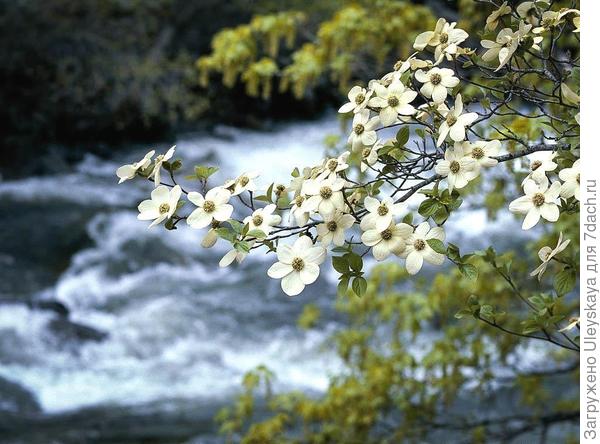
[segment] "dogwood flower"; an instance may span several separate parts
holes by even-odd
[[[446,99],[448,92],[448,88],[453,88],[458,85],[459,79],[454,76],[454,71],[448,68],[442,68],[434,67],[428,71],[418,70],[415,74],[416,79],[423,84],[420,91],[425,97],[430,98],[436,103],[442,103]]]
[[[176,146],[172,146],[164,155],[159,155],[155,160],[154,167],[150,175],[154,177],[155,188],[159,186],[161,181],[161,170],[163,163],[169,161],[173,157],[175,150]]]
[[[491,31],[495,30],[498,24],[500,19],[502,16],[510,14],[512,10],[510,6],[509,7],[506,1],[498,8],[494,11],[487,17],[486,22],[486,29]]]
[[[348,96],[349,101],[340,107],[338,111],[340,113],[347,113],[353,111],[355,114],[365,109],[368,103],[369,99],[373,92],[357,85],[355,86],[349,91]]]
[[[339,211],[337,211],[334,216],[330,217],[324,219],[323,223],[319,224],[316,228],[318,236],[318,240],[322,242],[326,246],[333,242],[334,245],[341,246],[345,244],[345,231],[353,226],[355,219],[352,215],[343,213]]]
[[[471,157],[465,155],[462,144],[456,143],[453,148],[449,148],[445,151],[444,160],[439,160],[435,167],[436,173],[447,178],[448,186],[448,190],[451,194],[454,188],[460,189],[466,186],[468,182],[477,176],[476,164],[475,160]]]
[[[319,277],[319,265],[323,263],[326,257],[326,252],[325,248],[319,245],[314,245],[308,236],[300,236],[292,246],[283,244],[279,245],[276,252],[278,261],[271,266],[267,272],[268,276],[275,279],[281,279],[281,288],[287,295],[292,296],[297,295],[303,291],[306,285],[313,283]]]
[[[323,162],[323,166],[319,169],[322,171],[316,179],[322,180],[326,178],[331,177],[335,178],[339,172],[343,171],[349,168],[347,160],[351,152],[346,151],[336,158],[331,158],[327,159]]]
[[[540,249],[538,253],[539,258],[543,263],[530,273],[531,277],[538,276],[538,281],[541,281],[542,276],[546,270],[550,260],[560,253],[566,249],[570,242],[569,238],[563,242],[563,234],[564,233],[560,232],[558,241],[556,246],[553,250],[550,246],[545,246]]]
[[[293,204],[290,211],[290,220],[293,218],[297,225],[301,227],[305,225],[308,221],[310,217],[310,211],[306,209],[305,200],[306,202],[306,197],[302,195],[298,195],[293,199]]]
[[[486,62],[490,62],[496,59],[499,61],[499,66],[494,70],[497,71],[507,64],[514,53],[517,49],[523,38],[528,34],[531,29],[532,25],[527,25],[523,22],[520,22],[519,29],[520,30],[514,31],[510,28],[503,28],[498,34],[495,41],[487,40],[482,40],[480,45],[488,50],[482,55],[482,59]]]
[[[377,140],[375,129],[378,125],[380,121],[378,117],[370,118],[370,113],[368,109],[365,109],[354,115],[352,127],[352,131],[348,139],[348,143],[350,143],[353,151],[357,151],[363,147],[373,145]]]
[[[395,224],[392,222],[382,230],[375,228],[369,229],[362,234],[361,239],[366,246],[372,247],[372,252],[375,259],[381,261],[393,254],[399,255],[404,252],[406,245],[406,240],[414,230],[410,225],[403,223]]]
[[[204,248],[212,248],[216,243],[218,239],[218,234],[216,230],[217,226],[218,228],[218,222],[217,225],[209,229],[203,238],[201,242],[201,246]]]
[[[441,107],[437,108],[444,118],[445,119],[441,124],[439,128],[439,136],[437,142],[437,146],[440,146],[449,134],[451,139],[456,142],[459,142],[464,140],[466,136],[466,127],[474,122],[478,117],[478,113],[468,113],[462,114],[463,110],[463,103],[461,94],[457,94],[454,107],[447,110]]]
[[[541,217],[551,222],[557,221],[559,217],[558,198],[561,186],[559,182],[555,182],[549,187],[547,182],[539,184],[532,180],[528,180],[523,184],[525,196],[520,197],[511,202],[508,210],[514,213],[526,215],[522,225],[522,230],[527,230],[536,225]]]
[[[303,189],[306,194],[310,196],[304,204],[307,211],[318,211],[324,217],[330,216],[334,214],[336,210],[343,210],[345,204],[344,202],[342,190],[345,184],[344,180],[340,178],[330,178],[323,180],[307,180],[304,185]]]
[[[432,239],[436,239],[443,242],[445,239],[445,233],[443,227],[435,227],[431,228],[428,222],[423,222],[417,226],[413,233],[410,234],[406,240],[406,246],[404,251],[401,256],[406,258],[406,268],[409,274],[413,275],[419,272],[422,267],[424,261],[436,265],[440,265],[444,262],[445,256],[433,250],[427,241]]]
[[[160,185],[151,192],[151,199],[145,200],[139,204],[138,209],[140,213],[137,217],[140,220],[153,220],[149,227],[150,228],[172,217],[176,210],[182,192],[181,187],[177,185],[170,189],[166,186]]]
[[[127,180],[133,179],[138,171],[145,169],[149,167],[151,163],[151,158],[155,155],[155,150],[151,150],[139,161],[132,164],[123,165],[117,169],[116,174],[119,178],[119,184]]]
[[[417,50],[422,51],[428,46],[436,48],[434,56],[436,60],[440,59],[443,53],[450,54],[455,54],[458,45],[467,39],[468,35],[464,30],[456,28],[456,22],[448,23],[444,18],[440,18],[437,22],[434,31],[429,31],[422,33],[417,36],[413,46]]]
[[[193,228],[198,229],[206,227],[212,223],[213,219],[222,222],[230,218],[233,211],[233,206],[227,203],[232,195],[229,191],[221,187],[217,187],[208,191],[205,196],[197,192],[190,192],[188,195],[188,200],[198,207],[187,217],[187,223]]]
[[[571,197],[575,197],[576,200],[580,201],[580,158],[573,163],[572,168],[566,168],[562,169],[559,173],[559,178],[564,182],[561,186],[560,193],[561,197],[567,198]]]
[[[502,143],[498,140],[493,140],[491,141],[479,141],[471,143],[467,141],[461,144],[465,156],[470,156],[475,162],[473,172],[468,174],[474,174],[476,175],[468,179],[471,180],[478,176],[482,167],[490,167],[495,166],[498,162],[498,159],[492,158],[498,155]]]
[[[383,142],[379,141],[371,147],[366,147],[362,149],[361,156],[361,161],[360,168],[361,172],[365,172],[368,168],[376,163],[378,159],[378,151],[384,146]]]
[[[244,261],[248,254],[247,252],[238,250],[234,248],[227,252],[222,258],[219,262],[219,267],[224,268],[230,265],[235,261],[239,264]],[[249,244],[252,245],[252,243]]]
[[[259,173],[255,171],[252,171],[241,174],[235,181],[233,185],[233,189],[231,192],[232,196],[238,195],[245,191],[249,191],[253,192],[257,189],[255,182],[252,180],[259,176]]]
[[[364,200],[364,207],[369,212],[361,221],[361,229],[365,230],[373,228],[381,231],[387,228],[393,221],[394,217],[399,215],[404,210],[405,206],[403,203],[395,203],[391,197],[386,197],[381,201],[368,195]]]
[[[517,14],[524,19],[529,23],[536,26],[539,22],[538,15],[535,3],[542,3],[538,1],[526,1],[519,4],[516,9]]]
[[[547,181],[546,173],[553,171],[559,166],[552,160],[556,157],[557,153],[553,152],[536,152],[529,156],[530,162],[530,174],[524,179],[523,184],[526,180],[531,179],[538,183]]]
[[[276,204],[270,204],[262,208],[253,211],[252,216],[248,216],[243,220],[244,224],[249,224],[249,231],[254,230],[261,230],[266,236],[273,230],[273,226],[278,225],[281,221],[281,216],[272,213],[276,210]]]
[[[377,108],[380,108],[379,115],[382,125],[387,126],[395,122],[399,114],[407,116],[416,113],[415,108],[410,103],[417,97],[417,92],[407,88],[399,81],[394,81],[387,87],[379,83],[374,83],[373,88],[378,97],[372,97],[369,101],[369,106]]]

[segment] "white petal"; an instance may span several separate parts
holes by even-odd
[[[543,204],[540,208],[540,213],[543,218],[551,222],[556,222],[558,219],[560,214],[557,206],[553,204]]]
[[[293,272],[285,276],[281,281],[281,287],[284,292],[285,293],[290,296],[295,296],[304,291],[305,285],[302,281],[298,272]]]
[[[273,263],[267,272],[268,276],[275,279],[280,279],[289,274],[294,270],[290,264],[286,264],[279,262]]]
[[[406,257],[406,268],[409,274],[413,275],[419,272],[422,267],[423,262],[423,258],[420,253],[416,252],[417,251],[413,251]]]
[[[537,224],[540,218],[540,212],[538,208],[536,207],[532,207],[528,212],[523,222],[522,227],[523,230],[527,230],[531,228]]]
[[[304,267],[300,272],[300,278],[304,285],[309,285],[316,281],[319,275],[319,268],[316,264],[310,263],[306,263]]]

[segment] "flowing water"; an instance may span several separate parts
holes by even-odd
[[[265,277],[272,258],[260,255],[235,268],[219,269],[216,264],[226,251],[225,244],[206,251],[200,247],[201,233],[184,227],[170,232],[137,220],[136,205],[152,190],[149,183],[131,182],[118,186],[114,171],[119,165],[139,159],[147,150],[135,150],[106,161],[90,156],[66,174],[0,183],[0,209],[4,227],[0,237],[0,430],[6,431],[12,442],[74,442],[81,436],[100,442],[179,442],[196,435],[194,442],[219,442],[210,418],[238,392],[242,373],[263,363],[277,374],[276,390],[294,388],[316,393],[327,387],[328,376],[342,368],[332,351],[323,347],[323,340],[341,324],[333,309],[335,277],[326,267],[320,279],[296,299],[283,295],[277,282]],[[285,182],[294,166],[314,164],[323,157],[323,137],[339,131],[337,119],[328,117],[318,121],[285,125],[270,133],[221,128],[221,136],[187,137],[177,141],[177,155],[189,166],[195,163],[213,164],[232,174],[217,176],[219,181],[247,170],[260,170],[264,177]],[[456,226],[453,242],[464,238],[474,246],[486,222],[481,212],[467,213]],[[294,324],[305,303],[317,303],[324,315],[323,329],[303,332]]]

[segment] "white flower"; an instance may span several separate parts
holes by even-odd
[[[306,197],[302,195],[297,195],[294,199],[293,204],[290,211],[290,219],[293,218],[298,226],[302,227],[307,223],[310,217],[310,211],[305,208]]]
[[[532,25],[527,25],[523,22],[520,21],[519,30],[513,32],[512,28],[504,28],[497,34],[496,41],[486,40],[482,40],[481,45],[488,50],[482,55],[482,59],[487,62],[490,62],[496,59],[499,61],[499,65],[495,71],[499,70],[505,65],[506,65],[518,47],[523,38],[528,34],[531,29]]]
[[[453,188],[460,189],[466,186],[468,182],[477,176],[476,162],[472,157],[465,155],[462,144],[456,143],[453,148],[448,148],[445,152],[444,160],[439,160],[435,167],[436,173],[447,178],[448,186],[448,191],[452,193]]]
[[[226,253],[219,262],[219,267],[223,268],[228,266],[235,261],[239,264],[244,261],[248,254],[247,252],[238,250],[234,248]],[[252,245],[252,243],[249,244]]]
[[[349,214],[345,214],[338,211],[331,217],[325,218],[323,223],[319,224],[316,228],[319,240],[326,246],[333,242],[334,245],[341,246],[345,243],[345,231],[353,226],[355,218]]]
[[[562,169],[559,173],[559,178],[564,182],[561,186],[560,195],[565,198],[573,197],[574,196],[576,200],[580,201],[580,158],[573,163],[572,168],[568,168]]]
[[[302,172],[292,179],[288,188],[292,191],[297,195],[297,194],[301,193],[305,180],[309,179],[312,174],[312,168],[308,167],[305,167]]]
[[[176,146],[172,146],[164,155],[159,155],[155,160],[154,167],[150,175],[154,177],[154,182],[156,187],[160,185],[161,179],[161,170],[163,163],[171,159],[174,154]]]
[[[560,190],[560,182],[555,182],[549,187],[547,182],[539,184],[532,180],[528,180],[523,184],[525,196],[520,197],[510,203],[509,208],[510,212],[526,215],[522,225],[522,230],[527,230],[536,225],[541,217],[551,222],[557,221],[559,217],[558,198]]]
[[[377,140],[375,129],[378,125],[380,120],[377,116],[370,119],[370,111],[366,109],[354,115],[352,127],[352,131],[348,139],[348,143],[350,143],[354,151],[357,151],[363,147],[373,145]]]
[[[119,184],[127,180],[134,178],[138,170],[145,169],[149,167],[151,163],[151,159],[154,155],[156,151],[151,150],[139,161],[132,164],[123,165],[117,169],[116,174],[119,178]]]
[[[252,180],[259,176],[259,173],[255,171],[252,171],[241,174],[235,181],[233,185],[232,196],[238,195],[245,191],[249,191],[253,192],[257,189],[255,182]],[[229,188],[227,185],[225,188]]]
[[[269,277],[276,279],[282,279],[281,284],[281,288],[287,295],[292,296],[297,295],[303,291],[306,285],[313,283],[319,277],[319,265],[323,263],[326,257],[326,250],[321,246],[314,246],[309,236],[300,236],[292,246],[280,244],[277,249],[278,262],[274,263],[269,269],[267,273]]]
[[[281,222],[281,216],[272,213],[276,210],[276,204],[270,204],[265,207],[255,210],[251,216],[246,217],[243,221],[245,224],[249,224],[249,231],[254,230],[260,230],[267,236],[273,229],[273,227]]]
[[[424,260],[435,265],[440,265],[444,262],[445,256],[433,250],[427,241],[431,239],[436,239],[441,241],[445,241],[445,233],[442,227],[437,227],[431,228],[428,222],[423,222],[417,226],[414,232],[407,238],[405,250],[402,256],[406,258],[406,268],[409,274],[413,275],[419,272],[422,267]]]
[[[523,184],[524,184],[526,180],[531,179],[538,183],[547,182],[546,172],[554,171],[558,165],[553,160],[557,154],[556,152],[536,152],[529,156],[530,162],[530,174],[524,179]]]
[[[353,111],[355,114],[365,109],[368,103],[370,96],[372,95],[372,91],[366,89],[359,86],[355,86],[349,91],[348,96],[349,102],[346,103],[339,108],[338,113],[347,113]]]
[[[391,197],[384,198],[381,202],[378,199],[368,196],[364,200],[364,207],[369,212],[361,221],[360,227],[363,231],[374,228],[380,231],[382,231],[388,227],[393,221],[394,217],[399,215],[404,209],[405,205],[401,203],[395,203]]]
[[[545,246],[540,249],[538,253],[539,258],[543,263],[530,273],[530,276],[538,276],[538,280],[541,281],[542,276],[546,270],[549,263],[552,258],[566,249],[570,242],[569,238],[563,242],[563,234],[564,233],[560,232],[558,241],[556,246],[553,250],[550,246]]]
[[[486,29],[491,31],[495,30],[499,22],[499,20],[502,16],[510,14],[512,10],[510,6],[508,6],[506,0],[498,9],[494,11],[487,17],[486,22]]]
[[[463,103],[461,94],[457,94],[454,107],[447,110],[440,106],[439,111],[445,119],[441,124],[439,128],[439,136],[437,142],[437,146],[441,145],[449,134],[451,139],[456,142],[460,142],[464,140],[466,136],[466,127],[474,122],[478,117],[478,113],[468,113],[462,114],[463,110]]]
[[[362,149],[361,156],[361,161],[360,168],[361,172],[364,172],[370,167],[376,163],[378,159],[378,150],[383,148],[384,144],[379,140],[376,144],[371,147],[366,147]]]
[[[182,192],[181,187],[177,185],[170,189],[166,186],[159,186],[152,191],[151,195],[151,199],[145,200],[139,204],[138,209],[140,213],[137,217],[140,220],[153,220],[149,227],[152,227],[172,217],[176,210],[178,202]]]
[[[395,224],[392,222],[381,230],[375,228],[369,229],[362,234],[361,239],[364,244],[372,248],[374,258],[379,261],[384,260],[392,254],[400,255],[404,252],[406,244],[406,239],[412,234],[413,230],[411,226],[404,223]]]
[[[187,223],[193,228],[199,229],[208,226],[214,220],[222,222],[229,219],[233,211],[233,206],[227,203],[232,195],[229,191],[221,187],[217,187],[208,191],[204,197],[199,192],[190,192],[187,199],[200,208],[195,209],[187,218]]]
[[[459,79],[454,77],[454,73],[451,69],[434,67],[428,71],[418,70],[415,74],[416,79],[423,84],[420,91],[425,97],[430,98],[436,103],[442,103],[446,99],[448,91],[446,90],[449,88],[453,88],[459,84]]]
[[[393,124],[397,119],[399,114],[407,116],[414,114],[416,110],[410,103],[416,98],[417,92],[407,88],[399,81],[394,81],[387,87],[379,83],[374,83],[373,88],[378,96],[369,99],[369,106],[373,107],[380,108],[379,117],[382,125],[387,126]]]
[[[444,18],[440,18],[436,24],[435,30],[422,33],[417,36],[413,47],[421,52],[427,46],[435,47],[435,59],[439,60],[444,53],[451,55],[456,53],[458,45],[468,38],[468,34],[462,29],[455,28],[456,22],[448,23]]]
[[[580,323],[580,317],[574,317],[569,319],[569,324],[565,327],[557,331],[562,332],[563,332],[571,330],[575,328],[575,327],[579,327]]]
[[[475,175],[468,180],[471,180],[478,176],[482,167],[490,167],[495,166],[498,162],[498,159],[492,158],[498,155],[502,143],[498,140],[493,140],[491,141],[479,141],[472,143],[467,141],[462,143],[463,151],[465,156],[470,156],[475,162],[473,172],[469,173],[469,175]]]
[[[336,210],[343,210],[345,205],[342,190],[345,184],[344,180],[340,178],[329,178],[324,180],[307,180],[304,185],[303,190],[306,194],[310,196],[304,204],[307,211],[318,211],[324,217],[330,216],[334,214]]]
[[[547,3],[543,1],[526,1],[519,4],[516,9],[517,14],[521,17],[526,20],[533,25],[537,25],[539,23],[538,14],[534,3]]]
[[[339,172],[343,171],[349,168],[347,160],[351,152],[346,151],[336,158],[332,158],[326,159],[323,163],[322,167],[318,170],[322,171],[316,179],[321,180],[331,177],[335,178]]]

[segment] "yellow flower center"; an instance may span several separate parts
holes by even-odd
[[[297,207],[301,207],[305,199],[303,196],[297,196],[295,199],[295,203]]]
[[[388,207],[384,204],[382,204],[377,208],[377,212],[379,216],[383,216],[387,215],[389,211]]]
[[[365,95],[361,93],[359,93],[355,98],[355,102],[358,106],[359,105],[363,103],[365,99]]]
[[[446,33],[442,33],[439,38],[440,42],[440,43],[444,44],[448,42],[449,38],[448,34]]]
[[[416,251],[421,251],[425,249],[426,248],[426,244],[424,240],[420,239],[418,239],[414,241],[413,246]]]
[[[532,198],[532,201],[535,206],[538,207],[542,206],[545,202],[545,198],[544,194],[540,193],[535,193]]]
[[[324,186],[320,188],[320,196],[324,199],[330,199],[333,193],[332,189],[328,186]]]
[[[441,83],[442,79],[441,75],[437,73],[432,73],[434,74],[431,74],[429,79],[430,81],[433,85],[437,85]]]
[[[207,200],[206,200],[203,205],[203,210],[207,213],[211,213],[215,211],[216,207],[215,203],[213,201]]]
[[[252,219],[253,224],[256,226],[258,226],[262,225],[263,221],[264,221],[263,217],[259,215],[255,215]]]
[[[393,236],[393,234],[392,230],[388,228],[381,232],[381,238],[386,241],[390,240]]]
[[[242,187],[244,187],[249,183],[250,179],[246,176],[242,176],[241,178],[240,176],[239,183],[240,183]]]
[[[390,96],[387,101],[389,106],[391,107],[395,107],[399,105],[400,101],[399,100],[396,96]]]
[[[451,126],[453,125],[457,122],[457,118],[454,114],[450,113],[449,113],[446,118],[446,121],[449,126]]]
[[[538,160],[535,160],[531,165],[531,170],[534,171],[538,169],[542,164],[542,162]]]
[[[330,159],[327,163],[327,168],[331,171],[335,171],[338,166],[338,161],[335,159]]]
[[[354,131],[356,135],[359,135],[363,133],[365,129],[363,124],[358,123],[354,128]]]
[[[327,228],[330,232],[334,232],[337,231],[337,227],[338,227],[337,223],[335,221],[331,221],[326,224]]]
[[[162,203],[159,207],[159,213],[162,214],[168,213],[170,210],[170,205],[167,203]]]
[[[449,168],[451,172],[456,174],[457,173],[460,171],[460,163],[457,161],[452,161],[450,164]]]
[[[293,269],[298,272],[304,269],[305,265],[304,261],[302,258],[296,257],[292,260],[291,264]]]
[[[370,154],[371,152],[371,148],[369,147],[367,147],[362,150],[362,156],[363,158],[367,158]]]
[[[480,159],[484,157],[485,155],[485,154],[482,148],[478,147],[475,147],[472,151],[472,157],[475,159]]]

